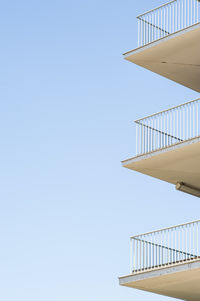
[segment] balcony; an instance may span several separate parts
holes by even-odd
[[[200,7],[200,0],[175,0],[142,14],[137,17],[138,23],[138,48],[125,53],[124,55],[125,59],[165,77],[194,90],[200,93],[200,69],[199,71],[200,61],[199,53],[200,51],[200,19],[199,15]]]
[[[191,301],[199,301],[200,297],[199,283],[200,281],[200,245],[199,232],[200,220],[197,221],[159,230],[131,237],[131,270],[129,276],[120,277],[119,280],[120,285],[134,288],[170,297]]]
[[[179,185],[181,183],[185,185],[187,190],[191,189],[196,190],[193,194],[192,191],[185,191],[200,197],[200,185],[199,181],[200,175],[200,124],[199,120],[200,114],[200,98],[183,104],[135,121],[136,125],[136,156],[122,162],[122,165],[125,167],[176,185],[179,190],[184,190],[184,187]]]

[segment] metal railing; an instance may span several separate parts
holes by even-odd
[[[138,47],[140,47],[147,44],[164,37],[168,35],[191,26],[199,22],[199,12],[200,0],[174,0],[158,7],[138,16],[137,15],[138,23]]]
[[[135,121],[136,125],[136,155],[139,155],[152,152],[153,151],[165,148],[175,144],[183,142],[199,136],[200,130],[200,124],[199,119],[200,113],[199,111],[200,107],[199,105],[200,99],[197,99],[163,111],[149,116]]]
[[[131,273],[137,273],[146,271],[167,266],[190,262],[200,260],[200,256],[199,252],[200,248],[199,232],[200,220],[180,225],[151,232],[131,237]]]

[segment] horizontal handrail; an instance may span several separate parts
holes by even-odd
[[[200,98],[198,98],[196,99],[182,103],[182,104],[175,106],[169,108],[156,113],[150,114],[152,115],[148,115],[143,118],[141,118],[133,121],[136,123],[143,120],[143,119],[153,117],[162,113],[163,113],[176,109],[189,104],[200,100]]]
[[[177,226],[171,226],[166,228],[162,228],[157,230],[152,231],[143,233],[138,235],[132,236],[131,235],[130,239],[136,238],[142,236],[149,235],[151,234],[165,231],[178,228],[189,225],[196,223],[200,223],[200,220],[196,220],[194,221],[185,223],[176,225]]]
[[[138,18],[139,18],[145,15],[154,11],[163,7],[167,6],[167,5],[177,1],[178,0],[174,0],[170,1],[164,4],[154,8],[148,11],[147,11],[144,13],[137,16],[135,17]]]

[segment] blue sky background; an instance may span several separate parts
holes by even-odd
[[[172,185],[157,180],[122,168],[120,161],[135,155],[135,131],[133,120],[197,97],[197,93],[123,60],[122,53],[137,46],[136,15],[165,2],[160,0],[152,1],[143,0],[139,1],[88,0],[82,1],[51,0],[17,1],[10,0],[0,3],[0,35],[1,39],[0,74],[0,97],[1,101],[0,116],[0,163],[0,196],[0,298],[5,301],[50,301],[57,300],[61,301],[144,300],[152,301],[169,299],[164,297],[150,294],[118,286],[118,276],[129,274],[129,236],[136,234],[193,220],[199,218],[200,203],[198,199],[176,191]]]

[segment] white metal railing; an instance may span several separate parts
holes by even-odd
[[[200,132],[200,124],[199,119],[200,113],[199,111],[200,107],[199,105],[200,99],[197,99],[163,111],[135,121],[136,125],[136,155],[139,155],[151,152],[157,150],[165,148],[170,146],[199,136]]]
[[[199,21],[199,12],[200,0],[174,0],[158,7],[138,16],[137,15],[138,23],[138,47],[142,46],[171,34],[188,27],[198,23]]]
[[[197,221],[159,230],[131,237],[131,273],[136,273],[143,272],[146,270],[150,270],[170,265],[175,265],[188,262],[200,260],[200,256],[199,252],[200,248],[199,232],[200,220]]]

